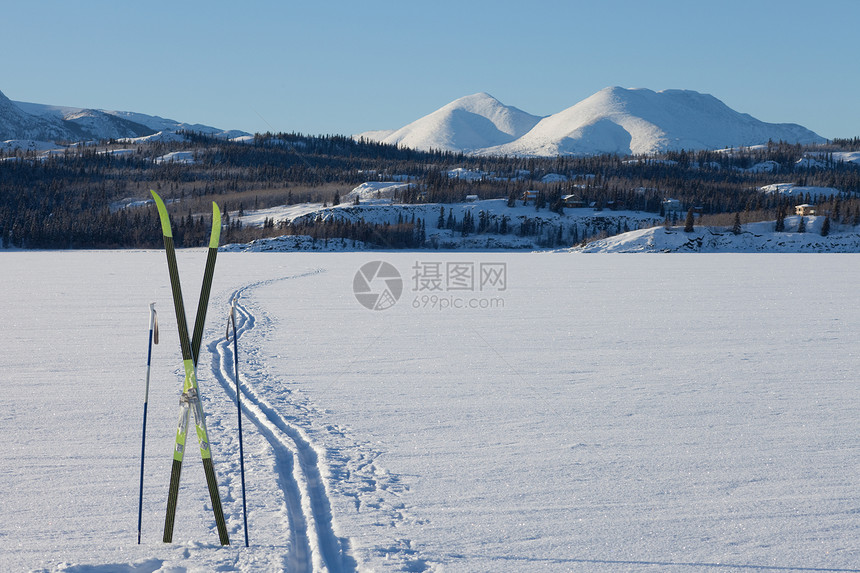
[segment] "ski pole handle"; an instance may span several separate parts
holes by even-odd
[[[155,302],[150,302],[150,321],[149,328],[152,335],[152,343],[158,345],[158,324],[157,313],[155,309]]]

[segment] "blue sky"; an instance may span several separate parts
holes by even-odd
[[[860,1],[798,2],[792,0],[638,1],[412,1],[229,1],[135,1],[0,1],[0,91],[13,100],[69,106],[127,110],[244,131],[293,131],[310,134],[350,134],[373,129],[398,128],[462,96],[485,90],[504,103],[541,116],[559,112],[607,86],[690,89],[714,95],[733,108],[768,122],[797,122],[827,138],[860,136],[860,47],[856,40]]]

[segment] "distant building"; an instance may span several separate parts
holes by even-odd
[[[576,195],[566,195],[562,197],[564,208],[582,208],[586,206],[585,202]]]
[[[471,194],[473,195],[466,195],[465,200],[467,202],[473,202],[478,201],[478,195],[477,195]]]
[[[666,198],[662,203],[663,210],[665,213],[674,212],[678,212],[682,211],[682,208],[680,200],[670,198]]]
[[[814,205],[808,204],[803,204],[795,206],[796,215],[806,216],[810,215],[814,215],[815,213]]]
[[[523,200],[525,201],[536,200],[539,194],[539,192],[535,190],[528,190],[523,193]]]

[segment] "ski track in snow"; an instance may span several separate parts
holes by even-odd
[[[349,541],[336,535],[333,529],[331,506],[323,477],[325,470],[322,465],[325,454],[317,449],[302,429],[292,424],[268,402],[260,389],[240,372],[240,386],[243,414],[271,444],[287,510],[285,528],[288,532],[290,549],[286,566],[289,571],[329,571],[333,573],[355,572],[357,565],[350,553]],[[212,359],[212,370],[215,377],[232,400],[236,399],[233,346],[225,337],[208,344]],[[308,273],[252,283],[237,290],[230,297],[236,299],[236,336],[240,339],[257,325],[257,319],[241,302],[245,295],[256,288],[280,281],[301,278],[322,273],[322,268]],[[269,386],[264,379],[263,388]]]

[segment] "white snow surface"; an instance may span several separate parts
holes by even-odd
[[[762,122],[747,114],[734,111],[714,96],[693,91],[673,89],[660,91],[638,88],[608,87],[562,111],[542,118],[507,106],[485,93],[462,98],[390,134],[368,132],[358,136],[420,149],[438,149],[492,155],[535,156],[580,155],[609,153],[622,155],[659,153],[669,150],[715,149],[763,144],[770,140],[806,143],[824,143],[825,139],[797,124]]]
[[[860,152],[856,151],[851,152],[835,152],[832,154],[834,161],[841,161],[845,162],[860,163]]]
[[[396,181],[394,182],[369,181],[361,184],[353,189],[341,199],[341,203],[348,204],[357,198],[360,201],[386,200],[390,202],[395,191],[403,191],[414,184]]]
[[[812,186],[802,186],[789,182],[787,183],[775,183],[759,187],[759,190],[767,194],[772,194],[777,193],[784,196],[804,196],[808,194],[813,198],[822,200],[843,194],[840,190],[832,187]]]
[[[151,142],[166,142],[170,143],[177,142],[184,142],[188,141],[188,137],[184,134],[177,133],[176,131],[160,131],[154,134],[139,137],[127,138],[120,138],[117,140],[121,143],[130,143],[139,144]]]
[[[32,140],[11,139],[11,140],[0,141],[0,151],[5,151],[5,152],[21,150],[24,151],[37,151],[41,152],[46,151],[60,151],[66,149],[52,142]]]
[[[706,227],[696,226],[692,232],[685,232],[682,227],[656,227],[628,232],[591,242],[584,246],[568,249],[573,252],[592,253],[813,253],[860,253],[860,234],[856,228],[848,225],[831,224],[831,231],[826,237],[820,236],[826,216],[803,216],[806,232],[800,232],[800,215],[785,217],[785,232],[774,232],[775,221],[764,221],[742,225],[740,233],[736,235],[726,227]]]
[[[153,159],[155,163],[176,163],[191,164],[195,163],[194,152],[192,151],[178,151],[176,152],[171,152]]]
[[[163,251],[3,252],[0,282],[6,305],[0,425],[2,571],[126,572],[275,571],[637,571],[858,571],[860,395],[857,390],[860,261],[857,255],[676,255],[656,256],[481,253],[222,253],[218,259],[198,373],[232,547],[220,547],[196,448],[186,454],[173,545],[161,541],[182,367]],[[379,312],[362,307],[352,293],[357,271],[373,260],[388,262],[403,276],[403,294],[394,306]],[[238,332],[250,547],[244,548],[232,347],[224,339],[226,311],[233,296],[239,296]],[[479,290],[416,290],[438,265],[505,267],[505,281]],[[150,301],[159,311],[161,341],[153,352],[147,428],[142,545],[136,543],[141,428]],[[178,252],[187,309],[195,309],[205,250]],[[456,308],[453,301],[501,300],[501,304]]]

